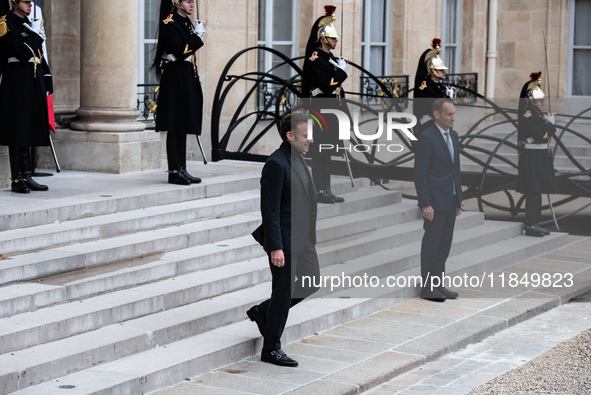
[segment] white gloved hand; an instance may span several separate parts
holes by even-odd
[[[548,113],[545,115],[545,119],[550,123],[554,125],[555,123],[555,115],[550,113]]]
[[[455,95],[455,92],[453,88],[446,86],[446,94],[447,94],[449,98],[453,99]]]
[[[337,66],[343,70],[344,71],[346,70],[347,64],[346,60],[343,58],[338,58]]]
[[[203,38],[205,31],[204,26],[202,21],[199,21],[196,25],[194,30],[197,35],[201,38]]]

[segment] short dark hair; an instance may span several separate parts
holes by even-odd
[[[442,108],[445,103],[449,103],[454,104],[452,99],[448,98],[438,98],[438,99],[434,101],[432,105],[431,112],[432,116],[436,111],[440,113]]]
[[[292,125],[296,126],[301,123],[307,123],[308,119],[308,115],[302,113],[296,112],[288,114],[281,119],[279,129],[280,135],[283,141],[287,141],[287,137],[286,133],[292,130]]]

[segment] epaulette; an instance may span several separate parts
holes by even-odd
[[[318,53],[317,51],[313,53],[309,59],[311,61],[316,61],[314,60],[318,59]]]
[[[423,90],[427,88],[427,84],[426,79],[425,82],[424,80],[419,88],[421,90]]]
[[[0,37],[2,37],[8,32],[8,28],[6,22],[6,15],[5,15],[0,18]]]
[[[532,115],[531,111],[529,110],[527,110],[524,115],[525,118],[530,118]]]
[[[165,24],[169,24],[167,23],[173,22],[173,14],[170,14],[167,18],[163,20],[164,25]]]

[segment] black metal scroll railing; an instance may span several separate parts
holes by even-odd
[[[158,100],[158,92],[159,84],[138,84],[137,103],[137,109],[141,112],[137,119],[140,121],[146,123],[146,130],[154,129],[155,113]]]
[[[241,51],[230,60],[223,72],[216,89],[211,116],[213,160],[232,159],[263,162],[268,157],[257,146],[268,132],[276,133],[278,122],[282,115],[297,107],[301,94],[300,87],[302,71],[298,63],[302,58],[290,59],[279,52],[267,47],[253,47]],[[478,77],[475,73],[448,76],[448,85],[454,89],[458,113],[457,118],[466,113],[463,131],[460,137],[460,153],[462,157],[462,182],[466,199],[476,199],[481,212],[488,207],[516,214],[523,211],[523,197],[514,191],[517,172],[518,152],[516,141],[516,110],[498,105],[477,93]],[[591,149],[591,133],[577,130],[586,122],[591,130],[591,108],[574,115],[559,114],[553,155],[557,169],[560,199],[553,204],[557,207],[581,198],[591,198],[591,164],[573,154],[574,149]],[[379,112],[390,111],[407,112],[413,101],[406,98],[412,92],[400,77],[377,77],[351,62],[353,72],[361,74],[360,92],[347,92],[349,110],[363,112],[365,126],[375,127]],[[405,148],[396,156],[383,157],[375,146],[361,152],[351,152],[351,165],[354,177],[366,177],[378,184],[385,180],[399,180],[412,181],[414,154],[409,140],[395,130],[396,136]],[[254,51],[267,51],[279,59],[272,70],[234,73],[234,65]],[[335,159],[331,167],[336,174],[347,175],[347,166],[343,160]],[[348,146],[363,146],[363,142],[353,134]],[[490,200],[490,195],[497,193],[506,196],[506,203],[498,203],[499,199]],[[583,202],[580,207],[563,216],[569,216],[591,204]],[[286,79],[277,76],[279,68],[283,68],[280,74],[292,76]]]

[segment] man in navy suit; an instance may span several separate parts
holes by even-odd
[[[418,199],[418,205],[422,212],[425,233],[422,240],[421,251],[421,275],[423,279],[423,287],[420,298],[440,302],[458,297],[457,293],[444,288],[443,279],[445,271],[445,263],[450,251],[451,247],[456,216],[460,215],[463,201],[460,176],[460,165],[458,135],[452,128],[455,121],[455,107],[452,100],[448,98],[441,98],[434,102],[432,108],[434,123],[419,135],[415,152],[414,181]]]
[[[315,247],[316,239],[317,200],[315,186],[302,154],[307,152],[312,141],[308,139],[307,116],[300,113],[294,113],[283,118],[280,124],[280,133],[284,143],[268,158],[262,171],[261,184],[261,210],[263,225],[252,234],[261,242],[269,257],[269,263],[272,274],[272,293],[270,298],[247,311],[247,316],[258,325],[259,330],[264,338],[261,360],[281,366],[298,366],[297,362],[289,357],[282,351],[280,338],[284,330],[290,308],[318,290],[313,284],[318,283],[319,273],[319,263]],[[317,280],[303,284],[301,279],[304,275]]]

